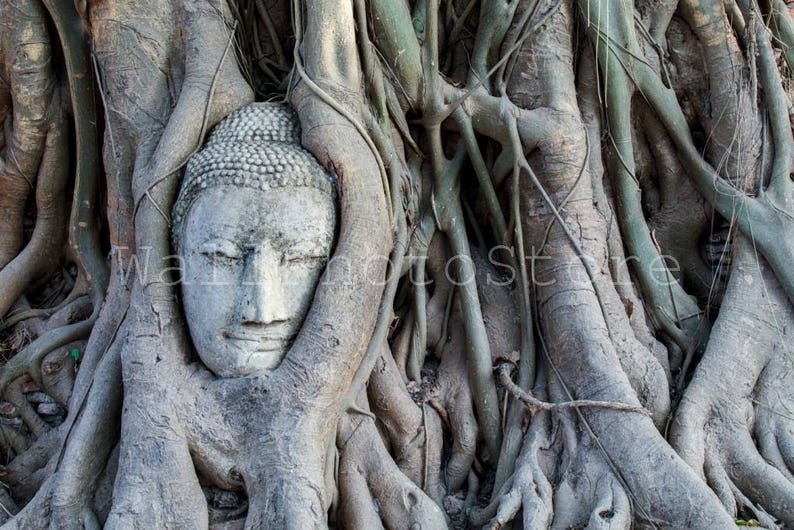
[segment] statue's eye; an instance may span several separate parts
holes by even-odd
[[[297,246],[286,251],[283,257],[283,261],[291,263],[309,263],[324,260],[328,257],[320,249],[313,247]]]
[[[237,260],[243,258],[243,252],[237,245],[232,242],[227,240],[218,239],[205,242],[205,243],[200,246],[199,252],[204,255],[211,258],[219,258],[229,260]]]

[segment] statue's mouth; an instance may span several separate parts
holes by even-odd
[[[259,331],[236,329],[223,329],[222,334],[223,338],[227,340],[235,346],[241,349],[249,350],[254,349],[259,352],[267,352],[284,350],[290,343],[294,335],[285,330],[265,330]]]

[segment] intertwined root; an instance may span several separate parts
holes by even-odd
[[[340,458],[338,476],[338,483],[340,498],[339,514],[341,523],[347,528],[412,528],[417,527],[435,529],[447,528],[443,509],[399,469],[385,447],[371,418],[349,415],[341,420],[336,440],[340,448]]]
[[[492,502],[486,507],[473,513],[471,517],[472,524],[494,529],[499,529],[513,521],[519,511],[523,509],[523,518],[524,528],[549,528],[555,513],[552,486],[547,475],[548,471],[541,466],[541,457],[540,452],[548,449],[550,444],[548,428],[548,413],[542,413],[535,416],[526,435],[513,472],[499,492],[494,493]]]
[[[751,2],[681,1],[679,19],[670,26],[676,2],[504,2],[296,1],[293,14],[298,37],[295,78],[303,80],[292,94],[305,126],[304,142],[342,181],[345,201],[341,250],[360,261],[373,254],[385,258],[392,234],[396,253],[413,246],[407,235],[445,234],[455,253],[476,258],[474,239],[525,245],[533,280],[557,282],[507,293],[460,287],[450,304],[449,285],[411,291],[409,322],[392,340],[397,366],[383,351],[394,291],[362,285],[339,294],[337,290],[317,293],[324,304],[277,388],[284,401],[262,398],[266,385],[253,380],[211,398],[196,397],[225,385],[191,364],[173,290],[138,280],[133,297],[115,296],[129,285],[116,284],[108,299],[110,319],[91,320],[52,348],[32,348],[3,368],[4,398],[19,412],[8,420],[26,425],[26,436],[11,437],[1,442],[21,454],[4,472],[22,500],[39,491],[15,524],[32,528],[98,526],[110,511],[109,528],[206,524],[206,503],[198,476],[218,489],[247,490],[249,528],[290,523],[323,526],[328,492],[337,489],[342,524],[367,527],[445,526],[440,500],[469,482],[468,509],[474,503],[476,477],[486,477],[499,444],[500,403],[490,369],[495,358],[519,364],[517,385],[526,392],[539,386],[534,371],[546,370],[551,402],[593,398],[623,406],[536,413],[531,419],[519,401],[510,401],[493,503],[474,514],[474,521],[499,529],[523,511],[524,527],[628,528],[633,519],[672,527],[729,527],[739,504],[769,527],[773,516],[791,525],[793,473],[791,307],[781,292],[791,291],[789,238],[793,211],[785,116],[765,27]],[[223,0],[91,3],[97,64],[107,100],[106,170],[114,267],[122,251],[155,247],[154,261],[168,253],[167,216],[181,165],[199,147],[207,126],[252,96],[233,62]],[[6,163],[0,168],[0,317],[40,273],[20,259],[20,212],[34,182],[41,207],[53,190],[63,200],[61,153],[66,136],[57,137],[45,24],[35,0],[12,0],[0,7],[0,22],[21,18],[0,37],[4,67],[10,49],[21,51],[19,66],[30,74],[27,102],[7,69],[0,84],[0,122],[14,114],[12,134],[0,135]],[[759,248],[766,253],[780,283],[750,252],[734,266],[734,281],[710,345],[678,410],[672,438],[678,458],[661,434],[672,404],[670,369],[681,369],[694,357],[686,342],[702,314],[681,288],[687,280],[703,284],[693,290],[708,297],[712,275],[694,246],[707,220],[699,192],[726,217],[737,204],[750,205],[740,229],[760,229]],[[265,24],[256,26],[242,47],[256,54],[259,69],[276,86],[289,60],[282,47],[291,39],[286,2],[276,18],[262,12],[262,2],[233,2],[242,32],[252,29],[246,18],[255,8]],[[74,385],[78,396],[67,420],[70,441],[60,450],[61,433],[45,424],[20,388],[20,375],[40,372],[44,392],[62,403]],[[768,138],[775,144],[770,181],[773,194],[751,200],[742,194],[759,187],[751,184]],[[440,359],[434,388],[417,399],[407,393],[404,376],[419,383],[427,346]],[[76,382],[53,352],[93,332]],[[682,257],[684,283],[650,281],[669,278],[665,267],[647,268],[660,251]],[[369,382],[366,402],[346,410],[329,406],[349,387]],[[460,220],[477,189],[458,190],[470,166],[481,188],[465,224]],[[39,208],[40,227],[63,226],[63,212]],[[791,24],[770,24],[776,45],[791,41]],[[523,341],[520,347],[502,339],[506,331],[492,326],[507,321]],[[122,412],[121,370],[125,369],[122,447],[113,451]],[[690,130],[704,128],[706,164]],[[657,340],[662,333],[675,344],[671,363]],[[702,76],[698,67],[704,62],[709,84],[676,87]],[[265,28],[271,42],[257,47],[256,27]],[[129,305],[131,327],[115,340]],[[84,285],[70,295],[66,307],[90,290]],[[119,466],[112,510],[107,492]],[[354,373],[369,339],[363,374]],[[330,455],[335,444],[340,450],[335,476]],[[330,311],[334,299],[348,300],[344,310]],[[698,192],[683,179],[698,174]],[[79,285],[105,267],[102,265],[75,282]],[[93,315],[105,288],[88,305]],[[141,19],[137,11],[158,13],[159,18]],[[312,389],[288,394],[303,383]]]
[[[749,242],[740,238],[735,244],[733,267],[722,310],[712,332],[712,338],[677,411],[671,435],[671,442],[683,459],[707,481],[730,513],[736,514],[739,508],[747,508],[766,524],[773,525],[774,518],[786,525],[793,525],[794,489],[791,465],[791,429],[794,424],[788,411],[791,406],[791,381],[793,352],[789,336],[794,322],[794,313],[784,291],[763,258],[757,255]]]
[[[54,117],[59,110],[51,59],[51,49],[44,8],[38,0],[17,0],[2,3],[0,18],[4,27],[0,39],[0,124],[13,123],[13,127],[0,146],[6,148],[5,156],[0,161],[0,268],[4,267],[15,258],[23,245],[23,219],[26,199],[36,184],[38,171],[45,149],[45,141]],[[0,315],[4,315],[20,293],[15,296],[9,294],[0,305]]]

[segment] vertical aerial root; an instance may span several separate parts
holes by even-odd
[[[4,267],[16,256],[23,244],[23,220],[26,198],[35,185],[37,172],[50,122],[51,103],[55,90],[55,81],[52,69],[50,40],[48,34],[44,10],[38,0],[18,0],[1,3],[0,8],[0,19],[8,22],[0,36],[0,83],[8,85],[11,99],[12,131],[6,141],[5,160],[0,160],[0,268]],[[0,314],[4,314],[7,307]]]

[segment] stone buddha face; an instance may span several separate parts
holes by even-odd
[[[199,357],[211,371],[223,377],[238,376],[276,368],[285,356],[309,309],[317,285],[331,252],[336,226],[335,196],[328,177],[310,155],[295,144],[259,138],[247,143],[246,138],[219,141],[212,137],[206,149],[197,154],[197,163],[189,164],[186,179],[193,179],[180,195],[179,228],[175,233],[184,269],[182,288],[184,309],[191,335]]]

